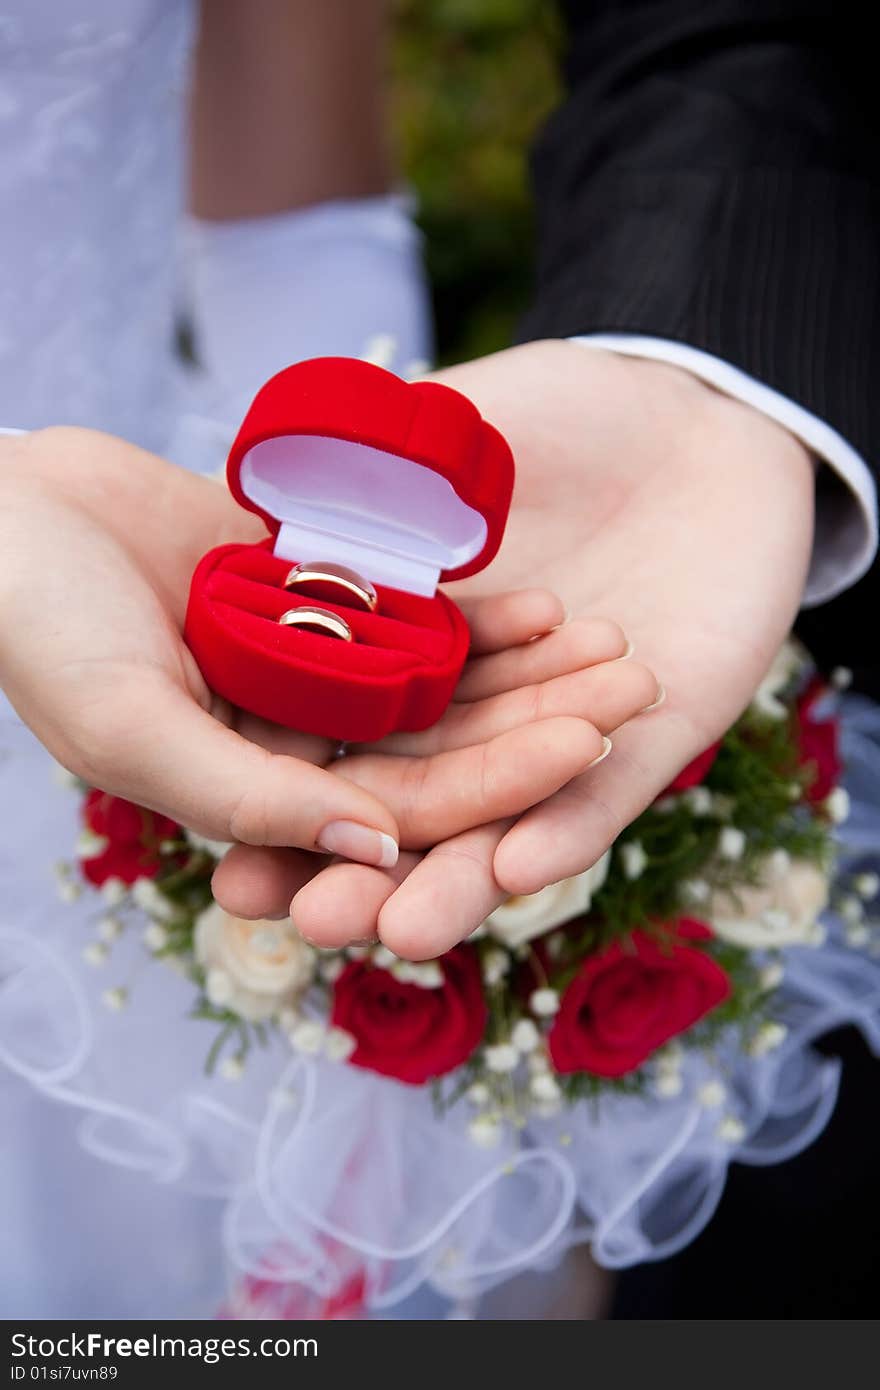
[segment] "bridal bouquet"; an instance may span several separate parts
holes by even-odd
[[[438,960],[399,960],[382,944],[329,951],[312,949],[290,923],[230,918],[211,898],[210,877],[226,847],[202,839],[169,820],[96,789],[84,789],[77,869],[62,867],[62,895],[75,896],[79,876],[104,898],[85,957],[98,968],[111,969],[113,944],[123,933],[141,930],[147,956],[191,980],[193,1025],[206,1028],[206,1067],[232,1082],[246,1074],[249,1056],[275,1034],[297,1052],[367,1069],[412,1087],[432,1086],[437,1107],[468,1106],[468,1131],[475,1144],[492,1148],[507,1130],[610,1091],[670,1097],[680,1094],[684,1058],[697,1050],[708,1059],[698,1101],[717,1112],[717,1135],[735,1145],[745,1132],[721,1068],[711,1066],[722,1039],[757,1059],[780,1045],[786,1036],[785,1009],[776,1003],[789,949],[822,945],[821,913],[831,904],[852,948],[872,945],[864,904],[879,890],[871,873],[832,882],[834,827],[847,816],[847,794],[841,787],[834,689],[812,674],[802,653],[790,645],[783,650],[750,707],[725,737],[693,761],[590,870],[527,897],[508,899],[469,939]],[[124,1008],[132,985],[123,980],[110,983],[103,996],[108,1008]]]

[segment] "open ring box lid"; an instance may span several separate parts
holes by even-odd
[[[262,545],[223,546],[203,558],[193,577],[185,636],[210,687],[236,705],[280,724],[345,740],[371,740],[394,730],[418,730],[436,722],[450,701],[467,653],[468,631],[459,609],[437,589],[438,582],[470,576],[490,563],[503,538],[514,481],[513,457],[505,440],[462,394],[434,382],[408,383],[380,368],[351,358],[321,358],[296,364],[275,375],[258,393],[231,448],[227,469],[228,486],[239,504],[263,517],[270,534]],[[348,643],[277,623],[283,611],[315,600],[283,589],[284,577],[295,562],[347,564],[376,586],[379,604],[375,614],[320,600],[350,623],[355,640]]]

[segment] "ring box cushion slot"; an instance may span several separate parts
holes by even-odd
[[[314,359],[279,372],[257,395],[230,453],[227,475],[235,499],[265,519],[271,534],[259,545],[223,545],[204,557],[193,576],[185,635],[209,686],[235,704],[280,724],[341,739],[370,740],[397,729],[419,729],[437,721],[450,701],[468,650],[467,625],[453,602],[436,588],[438,581],[475,572],[489,562],[500,544],[513,485],[513,462],[505,441],[461,394],[433,383],[409,384],[373,365],[347,359]],[[316,601],[283,588],[284,578],[294,563],[326,560],[351,566],[377,587],[377,612],[321,600],[319,605],[344,617],[353,631],[352,643],[278,624],[283,612]]]

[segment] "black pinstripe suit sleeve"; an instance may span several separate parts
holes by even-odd
[[[880,82],[870,27],[871,7],[857,4],[724,0],[567,0],[566,97],[538,139],[532,162],[539,230],[536,291],[520,339],[609,331],[647,334],[681,341],[721,357],[792,398],[837,428],[876,468],[880,453],[880,211],[875,109]]]

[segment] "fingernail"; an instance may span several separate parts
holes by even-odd
[[[611,752],[613,746],[612,741],[608,736],[603,736],[603,750],[592,762],[587,765],[588,769],[596,766],[605,760]]]
[[[650,704],[644,707],[641,713],[646,713],[655,709],[664,703],[666,699],[666,689],[661,683],[658,687],[658,692],[654,701]]]
[[[635,650],[634,643],[629,639],[627,639],[627,643],[625,651],[620,657],[615,659],[617,661],[624,661],[630,659],[633,655]]]
[[[383,868],[393,868],[397,862],[399,851],[398,844],[390,835],[354,822],[341,820],[330,823],[324,827],[317,840],[317,846],[329,854],[337,855],[355,862]]]

